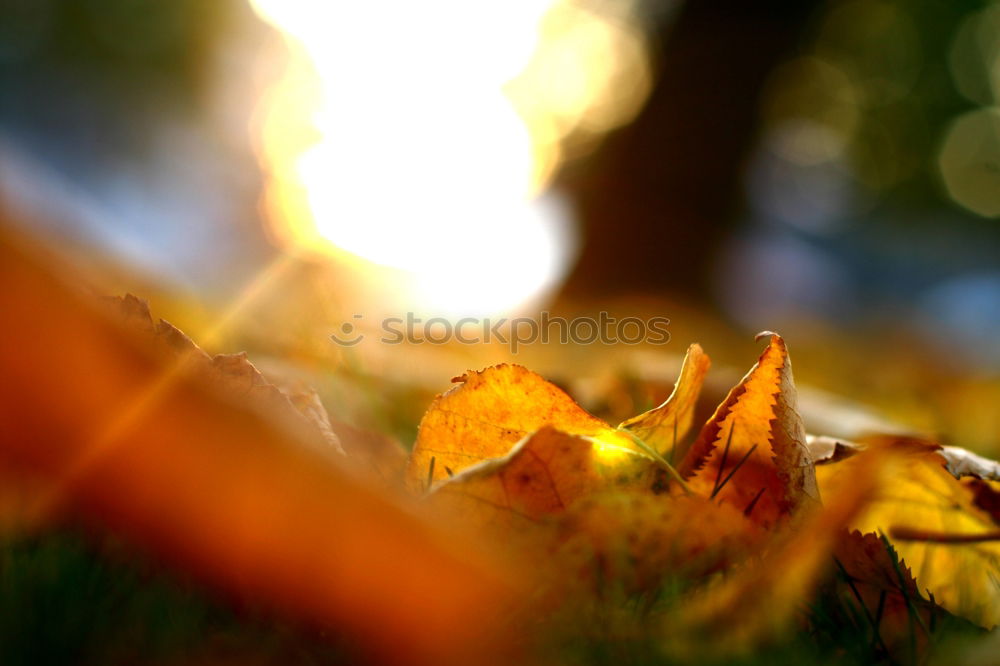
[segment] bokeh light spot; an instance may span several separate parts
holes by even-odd
[[[941,174],[950,196],[956,203],[977,214],[986,217],[1000,217],[1000,110],[993,107],[970,112],[958,118],[948,130],[938,161]]]

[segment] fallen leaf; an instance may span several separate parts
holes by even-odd
[[[613,465],[607,466],[595,450],[602,445],[587,437],[566,433],[549,426],[545,426],[513,447],[507,455],[482,462],[466,469],[434,486],[426,501],[440,514],[448,515],[466,525],[501,529],[501,534],[513,528],[540,522],[543,518],[565,512],[578,501],[609,485],[627,486],[642,478],[649,479],[654,466],[650,459],[625,449],[621,454],[632,459],[626,462],[616,457]]]
[[[635,434],[669,461],[682,460],[687,450],[683,444],[693,422],[698,399],[704,378],[710,366],[710,360],[699,345],[693,343],[687,350],[680,373],[672,393],[662,405],[625,421],[618,427],[627,429]]]
[[[890,481],[883,485],[869,508],[852,522],[851,527],[867,533],[880,531],[890,535],[899,554],[909,565],[920,589],[929,591],[940,605],[954,614],[988,628],[995,626],[1000,619],[1000,543],[993,541],[975,543],[937,542],[919,535],[948,535],[959,538],[995,532],[996,526],[990,514],[977,505],[972,490],[949,472],[936,446],[919,440],[886,438],[869,440],[868,449],[891,451],[900,457]],[[865,464],[863,455],[856,455],[835,463],[817,466],[817,478],[824,495],[852,484]]]
[[[957,478],[968,476],[973,476],[980,479],[994,481],[1000,481],[1000,463],[978,455],[961,447],[949,446],[942,446],[937,453],[945,460],[948,471]]]
[[[972,624],[953,616],[922,593],[905,561],[899,558],[892,546],[883,536],[853,530],[837,542],[833,555],[837,570],[831,592],[839,597],[841,603],[833,609],[844,609],[843,617],[827,618],[846,627],[852,622],[863,624],[862,628],[870,637],[878,657],[901,663],[912,663],[920,659],[935,639],[933,634],[945,623],[953,626],[961,624],[967,629],[974,629]]]
[[[796,395],[790,363],[784,341],[777,334],[768,334],[771,340],[758,361],[738,385],[733,388],[697,437],[678,470],[693,490],[732,505],[763,526],[769,526],[790,515],[800,507],[818,501],[819,495],[803,426],[796,409]]]
[[[255,409],[268,417],[281,421],[285,427],[296,430],[301,437],[343,454],[341,442],[331,428],[327,413],[314,389],[300,384],[283,385],[272,383],[249,360],[245,352],[210,356],[185,334],[168,322],[161,319],[154,323],[147,303],[131,294],[108,299],[127,327],[148,340],[149,345],[163,360],[172,364],[180,372],[191,373],[208,382],[225,398]]]
[[[867,448],[871,445],[892,446],[904,446],[914,449],[933,451],[941,458],[947,470],[956,478],[973,477],[977,479],[993,482],[1000,482],[1000,462],[986,458],[964,448],[953,446],[943,446],[924,438],[887,433],[870,434],[858,442],[821,435],[806,434],[807,446],[815,464],[826,464],[839,461]]]
[[[831,560],[835,544],[845,528],[868,504],[886,471],[885,454],[869,453],[861,456],[865,462],[851,485],[836,488],[823,506],[813,501],[803,508],[805,512],[801,520],[780,525],[765,548],[747,560],[742,568],[729,572],[723,580],[698,592],[682,608],[665,619],[666,649],[675,656],[704,659],[705,655],[692,652],[708,647],[723,656],[740,652],[781,635],[795,619],[799,611],[814,593]]]
[[[859,452],[865,448],[851,441],[823,435],[806,434],[806,445],[810,453],[810,457],[815,465],[826,464],[837,462]]]
[[[435,399],[422,419],[405,475],[407,487],[418,492],[425,490],[434,482],[447,478],[481,461],[506,455],[514,444],[545,426],[551,426],[568,434],[607,439],[611,446],[631,447],[629,438],[587,412],[573,401],[566,393],[537,374],[517,365],[503,364],[478,372],[474,371],[455,379],[458,385]]]
[[[322,402],[318,393],[314,388],[299,381],[292,382],[282,381],[274,384],[305,422],[313,427],[325,443],[342,453],[346,453],[341,439],[332,425],[327,411]]]
[[[692,587],[705,577],[743,561],[762,537],[760,530],[738,511],[727,505],[722,505],[697,496],[670,496],[621,491],[596,493],[580,500],[562,520],[552,541],[555,545],[553,552],[545,557],[546,583],[557,586],[561,599],[570,594],[602,597],[614,592],[616,587],[630,594],[654,591],[667,580],[681,586]]]
[[[5,469],[25,469],[46,482],[33,506],[38,510],[61,508],[111,529],[216,587],[322,627],[338,627],[357,638],[361,647],[389,663],[459,664],[504,660],[498,620],[513,579],[500,562],[463,538],[419,519],[412,508],[393,501],[347,474],[337,462],[343,457],[312,445],[257,412],[224,397],[207,382],[178,369],[152,347],[149,339],[116,321],[63,281],[7,229],[0,226],[0,309],[6,318],[0,332],[0,423],[5,424],[0,453]]]

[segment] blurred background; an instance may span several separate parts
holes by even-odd
[[[698,341],[713,360],[696,417],[703,421],[759,355],[759,330],[780,331],[794,361],[799,409],[810,432],[852,438],[867,432],[915,433],[1000,457],[1000,0],[551,0],[383,2],[272,0],[0,0],[0,244],[13,227],[56,253],[52,266],[77,286],[100,295],[134,293],[212,354],[244,350],[267,378],[315,387],[338,431],[402,465],[429,402],[463,372],[503,361],[520,362],[561,386],[593,413],[614,424],[659,404],[671,393],[685,348]],[[300,563],[354,553],[352,581],[359,571],[385,583],[381,593],[362,581],[353,587],[374,610],[441,604],[448,589],[406,544],[339,552],[340,537],[392,530],[394,523],[350,513],[383,495],[336,495],[339,484],[304,485],[305,471],[338,473],[339,465],[298,465],[299,447],[278,448],[272,459],[229,454],[267,434],[227,401],[160,401],[175,374],[168,372],[112,413],[111,433],[146,408],[159,408],[121,449],[136,466],[92,465],[108,452],[91,441],[51,490],[0,460],[0,653],[6,663],[351,663],[405,631],[447,650],[461,632],[428,632],[429,624],[379,621],[366,642],[338,623],[314,627],[272,605],[284,582],[310,603],[344,582]],[[23,374],[3,377],[7,414],[31,416],[0,433],[7,449],[53,457],[87,434],[88,409],[128,352],[79,325],[49,300],[17,288],[3,292],[25,310],[2,313],[16,343],[1,346]],[[401,345],[379,343],[382,318],[537,318],[544,311],[560,316],[667,317],[671,339],[667,345],[543,344],[433,344],[428,330]],[[231,589],[158,545],[159,530],[197,554],[232,556],[256,573]],[[401,552],[434,591],[394,587]],[[49,524],[7,497],[23,491],[30,504],[68,509]],[[87,509],[86,479],[110,499],[106,513]],[[148,487],[160,489],[166,511],[139,515]],[[331,527],[325,509],[362,519]],[[313,502],[293,516],[284,500],[301,496]],[[244,554],[233,525],[260,547]],[[213,430],[212,409],[237,430]],[[365,338],[355,346],[334,345],[333,336]],[[93,470],[119,470],[109,486]]]
[[[345,367],[371,376],[425,380],[441,389],[453,374],[509,357],[506,349],[336,348],[326,337],[358,313],[366,325],[410,311],[427,316],[500,316],[607,311],[671,318],[673,355],[699,340],[713,357],[743,370],[754,357],[753,332],[778,329],[791,344],[799,378],[967,446],[993,449],[1000,431],[1000,335],[1000,3],[967,0],[933,1],[536,0],[532,2],[317,3],[300,0],[0,0],[0,207],[6,217],[64,249],[106,291],[134,290],[196,338],[221,310],[239,309],[225,344],[319,367]],[[550,348],[527,350],[519,361],[565,377],[590,371],[622,350]]]

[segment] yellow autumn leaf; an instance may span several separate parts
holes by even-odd
[[[503,364],[477,372],[473,371],[453,380],[461,383],[435,399],[423,417],[405,475],[406,484],[411,490],[420,491],[481,461],[505,456],[518,441],[546,426],[551,426],[565,433],[592,438],[603,455],[613,459],[634,451],[635,445],[629,436],[588,413],[560,389],[537,374],[517,365]]]
[[[666,580],[677,580],[689,584],[745,560],[751,550],[764,534],[737,510],[702,497],[657,495],[647,492],[612,491],[596,493],[579,501],[560,522],[552,553],[546,559],[548,570],[546,580],[555,587],[563,597],[573,593],[600,597],[616,586],[631,594],[654,590]]]
[[[672,393],[660,406],[625,421],[618,426],[633,432],[645,442],[669,461],[682,460],[686,450],[682,444],[693,423],[696,404],[706,374],[710,366],[710,359],[698,344],[692,344],[687,350],[680,373]]]
[[[802,505],[812,503],[819,499],[812,462],[805,444],[805,432],[796,408],[796,395],[789,357],[781,336],[769,333],[770,341],[758,361],[738,385],[733,388],[701,431],[678,469],[693,490],[734,506],[763,526],[769,526],[786,517]]]
[[[928,590],[945,609],[987,628],[996,626],[1000,620],[1000,544],[997,540],[966,543],[934,541],[920,536],[968,537],[996,531],[996,525],[988,512],[976,504],[973,489],[950,474],[935,446],[909,440],[895,439],[887,441],[873,441],[868,448],[891,450],[902,454],[889,483],[884,484],[869,508],[852,522],[852,527],[865,532],[883,532],[890,535],[900,557],[907,562],[921,590]],[[850,485],[865,464],[863,456],[856,455],[834,463],[817,466],[817,479],[824,495]]]
[[[481,462],[436,485],[427,500],[435,510],[467,524],[508,528],[539,522],[545,517],[565,512],[579,500],[608,485],[624,486],[640,477],[648,477],[653,468],[648,458],[627,450],[621,453],[631,459],[627,465],[617,458],[610,467],[595,451],[595,442],[591,438],[562,432],[551,426],[546,426],[519,442],[506,456]]]
[[[697,495],[673,495],[654,491],[659,466],[647,456],[626,449],[621,458],[605,459],[595,439],[568,434],[547,426],[522,440],[505,457],[484,461],[436,484],[425,500],[435,516],[454,522],[490,541],[494,548],[513,549],[521,558],[535,563],[536,601],[551,609],[564,605],[569,597],[585,600],[601,597],[609,588],[635,593],[652,590],[667,578],[696,580],[745,559],[749,545],[759,540],[762,531],[737,510]]]

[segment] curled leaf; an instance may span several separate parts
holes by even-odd
[[[771,334],[770,341],[758,361],[738,385],[734,387],[702,430],[678,469],[693,489],[744,511],[757,523],[767,526],[785,518],[802,505],[817,501],[819,497],[812,463],[802,422],[796,410],[796,395],[790,362],[784,342],[779,335]]]
[[[666,401],[656,408],[624,421],[619,427],[624,428],[634,433],[665,458],[670,461],[682,459],[687,449],[682,444],[692,425],[699,395],[706,374],[710,366],[710,359],[698,344],[692,344],[688,349],[678,378],[673,391]]]
[[[957,478],[968,476],[972,476],[985,480],[1000,481],[1000,464],[996,461],[985,458],[963,448],[951,446],[942,446],[938,452],[941,457],[945,460],[948,471]]]

